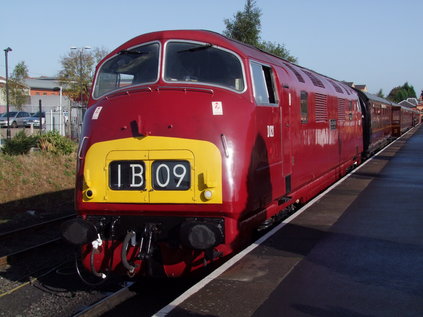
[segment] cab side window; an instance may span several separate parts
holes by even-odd
[[[308,121],[308,93],[305,91],[301,91],[301,123],[307,123]]]
[[[265,105],[276,106],[278,103],[277,92],[276,94],[274,75],[271,67],[255,62],[251,62],[251,68],[253,81],[254,91],[254,95],[257,105]]]

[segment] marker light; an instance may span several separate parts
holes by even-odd
[[[212,199],[213,193],[211,190],[205,190],[204,192],[204,196],[206,200],[208,200]]]
[[[94,193],[92,189],[88,189],[87,191],[86,189],[85,195],[87,199],[92,199],[94,195]]]

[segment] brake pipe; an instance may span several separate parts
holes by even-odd
[[[106,274],[97,272],[95,268],[94,261],[94,256],[97,251],[98,254],[98,247],[102,245],[102,241],[99,234],[98,233],[98,237],[96,240],[92,241],[92,250],[90,258],[90,264],[92,273],[96,276],[102,279],[106,279],[107,275]]]
[[[135,270],[136,266],[129,264],[129,263],[127,259],[127,252],[129,244],[130,241],[134,239],[135,240],[136,233],[132,230],[130,232],[129,230],[125,237],[122,244],[121,256],[121,260],[123,265],[129,272],[129,274],[133,274]]]

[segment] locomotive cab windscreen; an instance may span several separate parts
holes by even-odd
[[[214,47],[210,44],[195,43],[189,42],[181,42],[169,42],[166,47],[164,80],[168,82],[182,82],[199,83],[216,86],[219,86],[242,92],[245,88],[241,61],[238,57],[226,50]]]
[[[245,83],[241,59],[231,52],[208,44],[183,41],[170,41],[166,44],[164,80],[170,83],[181,83],[202,84],[222,87],[239,92],[245,92]],[[93,97],[98,98],[113,91],[132,86],[151,84],[157,82],[159,77],[160,43],[154,42],[121,51],[102,65],[98,73],[95,83]]]
[[[123,50],[103,64],[97,75],[93,97],[98,98],[112,91],[125,87],[136,85],[147,84],[156,82],[158,80],[159,56],[160,47],[159,43],[151,43],[127,50]]]

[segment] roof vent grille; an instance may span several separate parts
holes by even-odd
[[[337,92],[343,94],[343,91],[340,86],[333,81],[329,80],[329,81],[332,85],[336,91]]]
[[[315,96],[315,110],[316,122],[325,122],[328,120],[327,103],[327,95],[316,93]]]
[[[323,83],[317,76],[312,73],[308,71],[303,70],[303,71],[311,80],[314,85],[318,87],[325,88],[325,87]]]
[[[289,64],[286,63],[282,63],[293,72],[297,78],[299,82],[305,83],[304,79],[301,75],[294,67]]]

